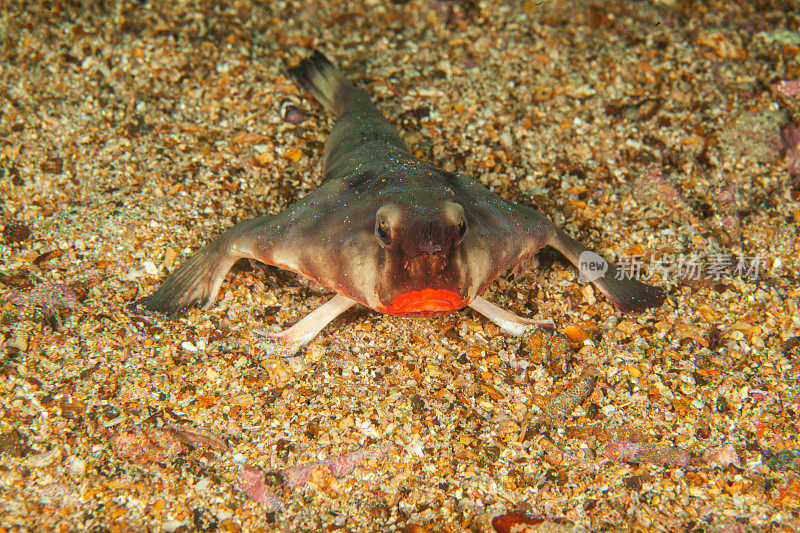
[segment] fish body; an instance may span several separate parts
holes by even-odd
[[[283,212],[236,224],[182,264],[155,293],[134,303],[140,309],[167,314],[178,313],[195,304],[212,304],[229,269],[240,258],[253,259],[294,272],[338,294],[332,299],[280,335],[283,340],[300,343],[309,341],[333,318],[357,302],[382,313],[403,316],[436,316],[469,306],[501,325],[505,331],[518,334],[537,322],[510,314],[479,296],[504,271],[530,259],[540,248],[549,245],[560,251],[623,312],[637,312],[663,304],[665,291],[624,276],[612,265],[556,227],[554,223],[531,207],[515,204],[495,194],[467,175],[445,171],[412,155],[389,121],[380,113],[365,90],[352,84],[318,51],[289,71],[298,82],[338,118],[325,144],[322,184]],[[603,271],[598,276],[597,261],[602,262]]]

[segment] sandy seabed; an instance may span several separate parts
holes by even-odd
[[[800,528],[798,247],[800,144],[800,4],[787,1],[548,1],[242,2],[19,2],[0,8],[0,313],[0,531],[606,531],[793,531]],[[124,304],[155,290],[186,256],[235,221],[281,210],[319,184],[322,147],[334,119],[289,79],[285,69],[318,47],[370,92],[416,154],[448,170],[462,170],[505,198],[535,206],[581,240],[670,290],[664,306],[639,316],[621,315],[556,253],[543,251],[537,267],[497,280],[483,296],[520,315],[553,319],[558,332],[535,331],[514,339],[468,309],[436,319],[400,319],[356,308],[335,321],[312,343],[291,357],[268,352],[257,330],[286,328],[331,297],[311,291],[286,272],[242,263],[227,277],[217,304],[175,320],[128,314]]]

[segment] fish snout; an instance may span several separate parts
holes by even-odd
[[[446,228],[441,224],[434,222],[429,222],[418,226],[416,233],[416,248],[420,254],[439,254],[447,251],[450,245]]]
[[[448,256],[453,247],[459,243],[461,235],[459,231],[460,226],[456,226],[447,220],[429,220],[419,222],[411,228],[403,245],[403,250],[407,259],[423,254]]]

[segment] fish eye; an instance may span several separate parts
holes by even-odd
[[[391,245],[391,239],[388,226],[385,220],[380,219],[376,219],[375,232],[379,240],[381,245],[385,248],[389,248]]]
[[[458,229],[458,242],[462,242],[461,241],[465,235],[467,230],[467,226],[466,219],[462,217],[459,224]]]

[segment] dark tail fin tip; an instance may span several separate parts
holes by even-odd
[[[318,50],[314,50],[312,55],[303,60],[296,66],[288,69],[289,75],[294,78],[299,86],[313,95],[325,108],[338,114],[336,110],[337,95],[348,83],[339,70]]]
[[[316,48],[310,56],[304,59],[297,65],[288,68],[289,74],[305,89],[313,92],[314,84],[311,77],[314,72],[323,72],[328,68],[336,69],[329,59],[318,50]]]
[[[657,308],[661,306],[666,299],[667,294],[662,288],[646,284],[634,279],[624,279],[622,280],[616,280],[611,286],[611,291],[607,295],[614,305],[624,313],[637,314],[641,313],[650,308]]]
[[[333,67],[332,62],[321,52],[317,49],[314,49],[311,56],[308,59],[312,61],[316,66],[320,67],[324,67],[328,66]]]

